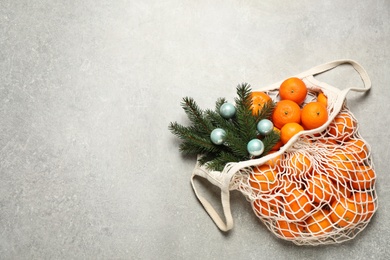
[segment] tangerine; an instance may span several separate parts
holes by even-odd
[[[325,96],[323,92],[320,92],[317,97],[317,101],[325,105],[326,108],[327,106],[328,101],[327,103],[327,97]]]
[[[279,220],[277,221],[276,221],[275,225],[279,234],[285,238],[292,238],[299,237],[300,235],[303,231],[303,225],[298,223],[290,222],[283,220]]]
[[[286,203],[284,209],[286,211],[284,211],[287,217],[292,220],[304,220],[309,214],[312,209],[312,205],[310,202],[309,198],[304,190],[300,189],[296,188],[298,189],[293,189],[291,193],[287,196],[285,197],[285,201]]]
[[[267,103],[271,101],[271,97],[265,93],[260,91],[253,91],[255,92],[251,92],[251,97],[252,103],[251,107],[252,113],[254,116],[257,116],[264,106]]]
[[[356,127],[356,123],[352,116],[346,112],[340,112],[331,123],[328,128],[329,132],[332,136],[338,140],[347,141],[349,140],[351,136],[354,132]]]
[[[328,118],[328,112],[326,108],[322,103],[318,102],[310,102],[305,105],[302,109],[301,114],[301,119],[303,127],[308,130],[315,129],[321,126],[327,122]]]
[[[271,197],[266,199],[264,198],[255,200],[253,203],[253,205],[256,211],[260,216],[264,217],[268,217],[277,216],[279,213],[279,208],[281,205],[281,201],[277,198],[273,198]]]
[[[324,202],[329,202],[332,196],[332,184],[331,182],[326,175],[317,173],[312,176],[312,177],[308,179],[307,184],[307,189],[306,191],[313,202],[320,204]]]
[[[264,164],[260,166],[254,167],[253,172],[253,173],[249,175],[249,183],[252,188],[258,192],[267,193],[271,192],[278,184],[277,176],[276,178],[277,173],[272,167],[266,164]]]
[[[298,188],[298,185],[296,181],[291,180],[287,174],[284,174],[280,179],[279,181],[280,187],[279,191],[283,194],[286,195],[290,194],[292,191],[293,190]]]
[[[304,130],[304,129],[300,124],[293,122],[291,123],[287,123],[281,128],[280,133],[280,138],[283,144],[285,144],[294,136],[298,133]]]
[[[327,172],[329,176],[330,177],[334,180],[344,182],[348,181],[352,179],[352,172],[356,169],[357,165],[357,164],[352,155],[344,152],[344,151],[340,149],[336,149],[330,157],[325,166],[327,169],[326,173]]]
[[[283,155],[281,154],[278,155],[273,157],[266,162],[264,163],[266,164],[273,168],[279,168],[281,164],[282,158],[283,160]],[[267,154],[273,154],[277,151],[271,151]]]
[[[333,202],[341,199],[350,198],[352,194],[352,188],[349,183],[342,184],[338,182],[332,182],[332,188],[333,196],[331,200],[331,203],[334,203]]]
[[[334,146],[338,144],[336,140],[332,138],[328,138],[327,137],[318,139],[316,140],[319,142],[327,145]]]
[[[272,120],[273,122],[275,127],[280,129],[287,123],[295,122],[296,123],[300,123],[301,119],[301,110],[299,106],[296,102],[289,100],[280,100],[276,105],[273,112],[272,116]]]
[[[368,156],[369,154],[369,150],[367,144],[361,139],[352,139],[345,143],[345,147],[346,151],[348,151],[353,154],[356,155],[355,158],[361,160],[361,161],[365,160]]]
[[[357,216],[359,214],[358,209],[358,208],[354,202],[348,198],[342,198],[339,200],[334,201],[331,205],[331,212],[330,217],[333,223],[334,223],[341,227],[344,227],[357,223],[359,219]]]
[[[279,141],[272,147],[271,151],[276,151],[280,149],[283,145],[282,141],[279,139]],[[279,129],[275,127],[273,128],[274,132],[278,133],[280,136],[280,129]]]
[[[304,82],[300,79],[295,77],[291,77],[283,81],[279,89],[279,93],[281,100],[290,100],[296,102],[299,106],[303,103],[306,98],[307,94],[307,88]]]
[[[324,234],[330,232],[333,228],[332,223],[329,218],[330,211],[325,209],[319,209],[321,210],[317,211],[307,218],[306,223],[306,230],[310,232],[312,235],[316,236]]]
[[[301,152],[294,152],[286,162],[286,172],[290,175],[292,175],[298,177],[302,177],[304,174],[309,173],[312,168],[311,158],[310,158],[308,154]]]
[[[359,219],[364,221],[369,220],[374,213],[375,211],[375,204],[372,196],[366,192],[355,192],[357,193],[353,194],[351,199],[355,201],[357,204],[360,213],[361,218]]]
[[[355,172],[354,170],[353,179],[351,183],[351,184],[353,188],[359,190],[364,190],[369,189],[374,186],[375,180],[375,173],[372,167],[364,165],[357,165]]]

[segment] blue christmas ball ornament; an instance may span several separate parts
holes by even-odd
[[[273,121],[271,121],[267,119],[263,119],[259,121],[257,125],[257,129],[261,135],[266,135],[270,134],[273,130],[274,126],[272,122]]]
[[[258,139],[252,139],[247,145],[247,149],[249,153],[253,156],[258,156],[262,154],[264,150],[264,145],[262,141]]]
[[[225,103],[223,104],[222,104],[219,111],[221,116],[225,118],[225,119],[229,119],[233,117],[235,115],[236,111],[236,109],[234,105],[230,103]]]
[[[225,142],[226,131],[220,128],[216,128],[211,132],[210,137],[211,140],[214,144],[219,145],[223,144],[224,140]]]

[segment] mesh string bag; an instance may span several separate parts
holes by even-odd
[[[232,189],[241,192],[252,206],[253,211],[261,222],[277,237],[290,241],[297,245],[321,245],[339,243],[352,239],[367,226],[378,207],[378,200],[375,188],[376,175],[369,145],[358,132],[359,123],[346,104],[346,97],[349,91],[365,92],[371,88],[371,82],[366,72],[357,62],[350,60],[337,60],[313,68],[296,76],[304,81],[308,89],[308,93],[305,103],[314,100],[319,92],[323,92],[328,100],[327,108],[329,116],[327,122],[319,128],[298,133],[277,151],[260,158],[234,163],[228,163],[222,171],[210,171],[203,165],[197,163],[193,171],[191,181],[193,189],[197,197],[219,229],[226,232],[233,227],[229,196]],[[313,76],[334,68],[342,64],[349,64],[358,72],[364,84],[364,88],[350,88],[341,90],[318,80]],[[196,177],[203,177],[221,189],[221,200],[224,218],[223,220],[212,205],[198,191],[194,181]],[[259,90],[266,92],[276,103],[279,99],[278,91],[281,81]]]

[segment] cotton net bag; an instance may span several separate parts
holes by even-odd
[[[197,197],[219,229],[225,232],[233,228],[233,222],[230,206],[229,193],[232,189],[240,191],[251,204],[255,214],[273,234],[282,239],[290,241],[298,245],[319,245],[341,243],[352,239],[366,227],[378,207],[378,200],[375,188],[376,177],[369,144],[359,134],[357,120],[346,105],[346,96],[349,91],[365,92],[371,88],[371,82],[364,68],[353,60],[337,60],[313,68],[296,76],[304,81],[308,89],[308,96],[304,103],[314,100],[319,92],[323,92],[327,99],[328,121],[319,128],[298,133],[276,152],[257,159],[227,164],[222,171],[210,171],[204,166],[197,163],[193,171],[191,181],[193,189]],[[332,69],[342,64],[349,64],[358,72],[364,84],[364,88],[350,88],[342,90],[316,80],[313,76]],[[203,177],[221,189],[221,202],[225,220],[222,219],[214,208],[197,190],[194,180],[198,176]],[[281,81],[259,90],[265,92],[275,101],[279,100],[278,91]]]

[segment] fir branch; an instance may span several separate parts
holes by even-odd
[[[227,102],[228,101],[224,98],[219,98],[216,102],[215,110],[218,114],[220,110],[220,108],[223,104]]]
[[[236,99],[235,97],[236,105],[236,106],[244,109],[245,110],[250,110],[251,104],[252,106],[251,95],[251,89],[250,85],[246,83],[242,83],[242,84],[237,86],[237,89],[236,87],[238,97]]]
[[[276,105],[276,103],[271,100],[267,101],[259,112],[256,119],[256,123],[263,119],[269,119],[272,115],[273,112]]]
[[[207,154],[202,154],[202,156],[198,158],[198,163],[199,161],[200,165],[205,165],[209,162],[215,159],[218,155],[215,153],[211,153]],[[208,168],[211,170],[215,170],[217,169]]]
[[[220,128],[225,129],[225,131],[235,128],[235,126],[232,121],[228,120],[227,120],[220,115],[217,111],[213,111],[213,110],[208,109],[206,110],[205,111],[205,116],[211,123],[215,128]]]
[[[194,100],[195,99],[188,97],[184,97],[182,103],[181,102],[182,107],[195,128],[197,128],[197,131],[204,134],[209,133],[213,130],[213,126],[212,125],[209,121],[204,118],[204,114],[197,104]]]
[[[265,136],[263,140],[262,141],[264,145],[264,149],[263,154],[264,155],[268,154],[275,145],[279,142],[280,138],[280,133],[276,131],[272,131],[269,135]]]
[[[180,144],[179,149],[180,152],[186,155],[193,155],[215,153],[217,152],[217,149],[213,149],[215,148],[211,146],[207,146],[203,145],[205,140],[194,140],[196,139],[189,141],[184,141]]]
[[[231,152],[233,154],[237,157],[244,159],[248,157],[247,144],[240,136],[235,135],[235,132],[233,131],[228,131],[226,132],[225,141],[227,146]]]
[[[219,152],[220,150],[219,146],[213,144],[209,138],[202,137],[197,134],[195,127],[186,127],[181,125],[176,122],[172,122],[169,126],[169,130],[178,137],[183,140],[182,144],[180,146],[180,151],[186,154],[199,154],[206,153]]]
[[[251,108],[252,104],[251,93],[251,89],[249,84],[244,83],[237,87],[237,92],[238,98],[235,99],[236,105],[236,110],[237,110],[235,123],[238,129],[238,133],[245,143],[246,143],[255,138],[257,134],[256,129],[256,118],[257,117],[253,116]]]
[[[220,154],[213,159],[210,160],[206,162],[205,163],[206,168],[210,170],[222,171],[226,164],[226,163],[231,162],[239,162],[240,160],[241,159],[237,157],[230,153],[226,152],[221,152]]]
[[[221,171],[228,162],[237,162],[250,159],[246,146],[249,141],[257,137],[256,125],[262,119],[270,117],[276,105],[271,101],[265,104],[259,114],[254,116],[251,109],[252,105],[251,88],[245,83],[237,86],[237,98],[235,98],[236,113],[234,117],[230,119],[223,118],[220,114],[220,107],[226,102],[226,98],[220,98],[216,101],[215,110],[201,110],[193,99],[188,97],[184,98],[181,104],[191,123],[188,127],[183,126],[175,122],[170,123],[169,130],[175,135],[179,137],[182,141],[179,148],[182,153],[187,154],[199,154],[203,156],[198,160],[201,165],[206,165],[207,169]],[[279,132],[273,132],[262,139],[265,147],[263,155],[268,154],[269,152],[280,139]],[[216,128],[221,128],[226,131],[225,142],[223,145],[217,145],[213,143],[210,138],[211,131]]]

